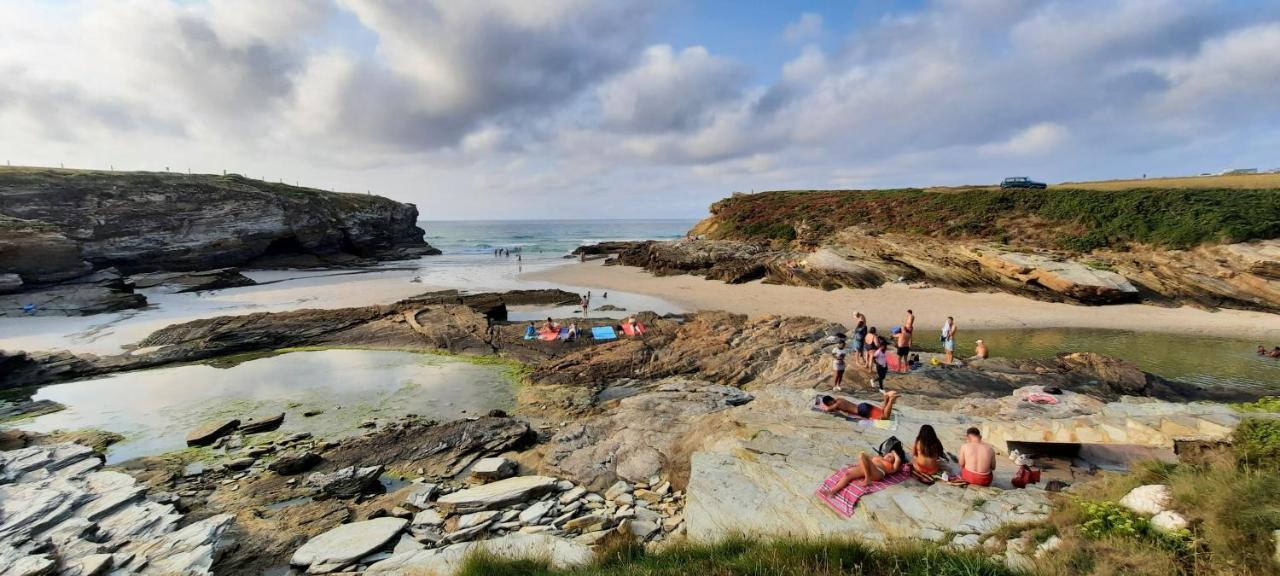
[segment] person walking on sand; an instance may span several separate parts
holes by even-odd
[[[832,390],[836,391],[840,391],[846,367],[845,359],[849,352],[844,339],[839,339],[831,351],[833,358],[833,371]]]
[[[877,341],[877,349],[872,353],[871,362],[874,367],[875,375],[873,382],[878,391],[885,393],[884,381],[888,371],[887,352],[887,344]]]
[[[868,327],[865,316],[860,312],[855,312],[855,318],[856,324],[852,334],[854,358],[857,365],[861,367],[866,366],[866,339]]]
[[[943,326],[941,332],[941,341],[943,345],[946,366],[951,366],[953,361],[955,342],[956,325],[953,317],[948,316],[946,322]]]
[[[981,486],[991,486],[995,464],[995,454],[994,447],[983,441],[980,429],[971,426],[966,433],[966,442],[960,449],[958,462],[961,468],[961,479],[966,483]]]

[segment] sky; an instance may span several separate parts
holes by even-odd
[[[686,218],[704,216],[710,203],[737,191],[987,184],[1012,175],[1057,182],[1280,167],[1280,2],[1269,0],[920,0],[762,2],[653,0],[85,0],[0,0],[0,161],[22,165],[231,173],[340,191],[367,192],[415,203],[426,219],[587,218]]]

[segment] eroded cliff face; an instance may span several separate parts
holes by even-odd
[[[48,224],[57,232],[79,245],[83,259],[98,267],[114,266],[126,273],[156,270],[195,270],[251,264],[255,258],[278,253],[309,254],[322,257],[396,258],[430,251],[417,224],[417,207],[376,196],[338,193],[268,183],[236,176],[48,171],[0,172],[0,214]]]
[[[24,292],[30,296],[7,297],[0,306],[11,313],[26,306],[63,313],[89,313],[145,305],[145,300],[120,284],[123,275],[159,271],[197,271],[244,266],[304,266],[351,265],[440,253],[424,242],[416,207],[377,196],[328,192],[231,176],[154,173],[112,173],[66,170],[0,169],[0,293]],[[105,277],[84,280],[91,272]],[[80,285],[68,290],[66,282]]]

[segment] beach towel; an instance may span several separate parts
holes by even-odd
[[[881,480],[871,483],[865,487],[858,485],[857,481],[851,483],[841,491],[829,497],[816,490],[814,494],[844,518],[851,516],[859,499],[864,496],[882,490],[911,478],[910,465],[905,465],[895,473],[887,475]],[[829,476],[822,484],[820,488],[830,488],[835,486],[851,466],[846,466]]]
[[[545,330],[539,332],[539,339],[546,341],[556,341],[559,337],[559,332],[555,330]]]
[[[602,326],[600,327],[592,327],[591,329],[592,337],[597,340],[611,340],[617,338],[617,335],[612,326]]]
[[[646,330],[642,323],[637,323],[633,326],[625,322],[622,326],[623,333],[627,336],[634,336],[643,335]]]
[[[559,340],[566,341],[569,339],[569,329],[566,327],[560,329],[558,336]]]
[[[1058,404],[1057,398],[1051,395],[1042,393],[1032,393],[1023,399],[1031,403],[1042,404]]]

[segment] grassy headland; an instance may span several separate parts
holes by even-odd
[[[1138,188],[1119,191],[1053,187],[1045,190],[1007,190],[984,188],[941,190],[906,189],[855,191],[783,191],[734,196],[715,203],[711,209],[713,216],[699,226],[696,231],[717,238],[817,245],[837,231],[850,226],[861,226],[869,230],[926,235],[938,238],[971,239],[980,238],[1020,246],[1062,249],[1084,252],[1100,248],[1118,248],[1134,242],[1178,250],[1208,243],[1226,243],[1280,237],[1280,189],[1184,188]]]

